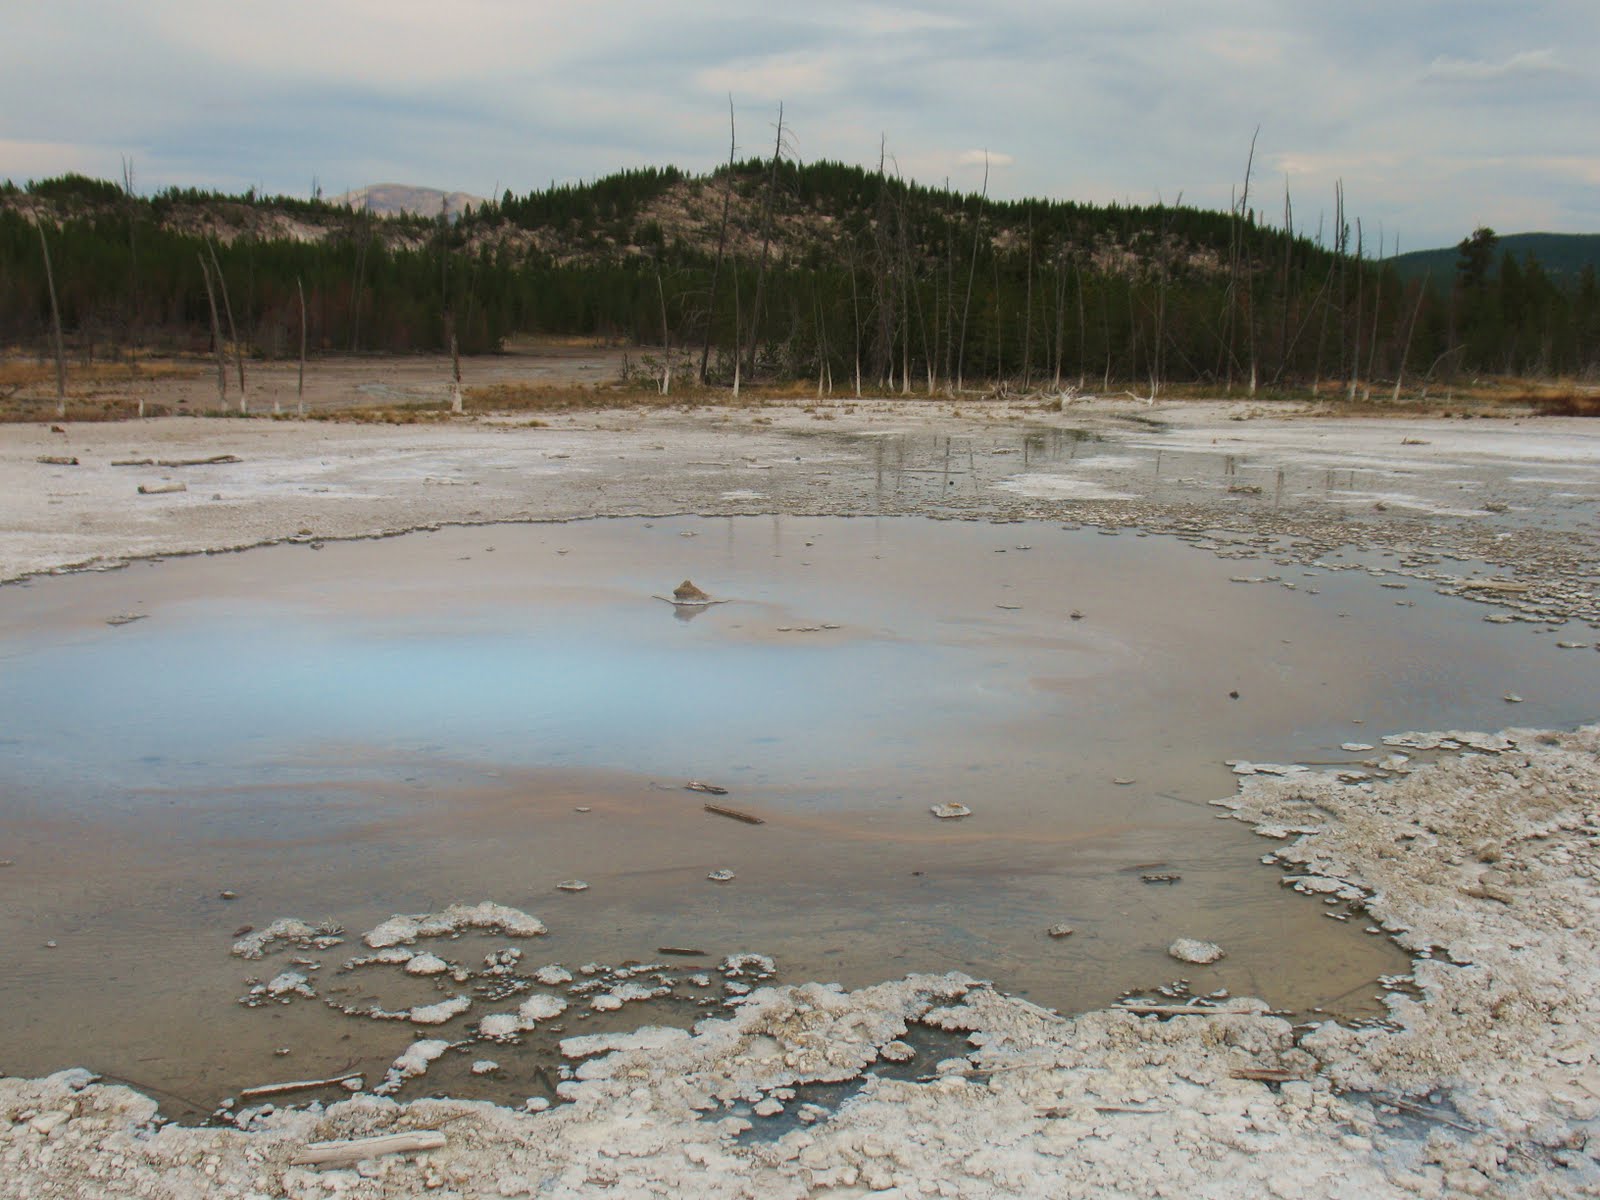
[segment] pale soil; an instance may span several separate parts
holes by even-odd
[[[844,994],[817,986],[760,989],[726,1021],[590,1060],[563,1089],[573,1102],[538,1116],[456,1101],[389,1102],[362,1095],[323,1111],[278,1111],[241,1130],[152,1127],[153,1102],[72,1076],[0,1082],[0,1196],[625,1195],[774,1196],[1557,1196],[1600,1195],[1600,1169],[1588,1150],[1600,1113],[1600,734],[1589,729],[1414,750],[1385,777],[1350,784],[1323,773],[1246,780],[1230,808],[1278,839],[1261,843],[1317,889],[1362,896],[1373,919],[1423,958],[1410,984],[1393,981],[1393,1029],[1298,1028],[1261,1013],[1164,1019],[1107,1011],[1065,1020],[957,977],[915,979]],[[1322,420],[1240,404],[1069,404],[1064,412],[1003,402],[796,404],[746,409],[636,410],[553,417],[544,429],[514,417],[418,427],[189,419],[0,430],[0,578],[294,538],[361,537],[442,523],[689,512],[908,513],[975,519],[1037,518],[1175,531],[1196,540],[1214,529],[1252,533],[1285,561],[1310,561],[1338,545],[1366,546],[1381,569],[1414,579],[1493,570],[1525,589],[1491,596],[1508,615],[1566,622],[1567,636],[1592,642],[1600,438],[1576,421]],[[768,1141],[739,1140],[743,1119],[722,1114],[726,1102],[805,1097],[806,1082],[854,1078],[911,1020],[971,1033],[966,1055],[926,1069],[926,1082],[873,1079],[835,1115]],[[408,1128],[442,1129],[444,1149],[320,1173],[287,1165],[303,1142]],[[204,458],[223,453],[241,463],[171,468],[110,466],[115,458]],[[1280,1068],[1299,1078],[1281,1083],[1232,1078],[1236,1068]],[[137,485],[184,481],[184,493],[139,496]],[[37,464],[40,455],[79,457],[77,467]]]

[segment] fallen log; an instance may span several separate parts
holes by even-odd
[[[352,1082],[359,1086],[363,1081],[363,1076],[359,1072],[326,1078],[294,1081],[264,1085],[242,1089],[238,1094],[239,1101],[249,1101],[297,1092],[337,1086],[346,1086]]]
[[[447,1143],[443,1133],[431,1130],[420,1130],[342,1141],[310,1143],[290,1160],[293,1165],[337,1166],[350,1165],[366,1159],[389,1154],[400,1154],[439,1149]]]
[[[1306,1077],[1302,1073],[1273,1068],[1236,1068],[1229,1071],[1230,1077],[1235,1079],[1271,1083],[1282,1083],[1302,1080]]]
[[[739,810],[708,803],[704,805],[705,811],[737,820],[749,824],[756,825],[765,824],[765,819]]]
[[[1142,1015],[1177,1016],[1187,1015],[1210,1016],[1243,1015],[1258,1015],[1261,1010],[1254,1007],[1238,1005],[1206,1006],[1193,1005],[1131,1004],[1118,1004],[1111,1010]]]
[[[243,461],[238,456],[230,454],[223,454],[204,458],[157,460],[153,465],[170,468],[209,465],[216,465],[238,463]]]
[[[35,462],[45,465],[72,466],[80,465],[78,458],[66,456],[46,456],[38,456]]]

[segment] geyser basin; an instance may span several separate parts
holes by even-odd
[[[1486,607],[1439,595],[1420,579],[1220,558],[1174,539],[1024,525],[788,517],[627,521],[453,529],[399,538],[178,560],[0,589],[0,852],[6,1036],[0,1071],[30,1075],[80,1064],[208,1105],[245,1084],[360,1069],[374,1080],[411,1039],[407,1025],[342,1019],[315,1001],[241,1009],[245,977],[282,969],[228,957],[234,929],[284,916],[338,920],[356,933],[391,915],[489,898],[539,915],[552,932],[523,945],[527,965],[656,959],[661,945],[774,954],[785,980],[832,979],[853,986],[910,971],[966,970],[1048,1006],[1079,1010],[1179,976],[1297,1010],[1375,1016],[1373,979],[1406,966],[1386,940],[1281,887],[1263,842],[1206,805],[1233,790],[1224,758],[1352,764],[1387,753],[1340,750],[1396,729],[1572,724],[1590,718],[1600,655],[1559,645],[1580,635],[1485,623]],[[1165,949],[1178,936],[1220,943],[1228,957],[1206,967],[1175,963]],[[729,789],[717,802],[766,818],[756,827],[705,812],[690,778]],[[686,577],[726,603],[689,611],[658,600]],[[588,1033],[664,1019],[642,1006],[567,1028]],[[451,1091],[517,1095],[459,1072]],[[358,947],[353,940],[324,956],[323,985]],[[964,803],[973,816],[939,822],[931,805]],[[429,1035],[462,1038],[483,1008]],[[413,980],[407,1004],[439,998],[431,983]]]

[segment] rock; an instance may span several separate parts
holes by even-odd
[[[1202,965],[1214,963],[1224,957],[1224,952],[1217,944],[1188,938],[1181,938],[1174,941],[1168,948],[1169,955],[1180,961]]]
[[[962,818],[972,815],[972,809],[958,802],[950,802],[942,804],[931,806],[930,811],[935,817],[944,820]]]
[[[709,594],[705,592],[694,584],[691,580],[685,579],[673,592],[674,600],[680,603],[697,603],[704,602],[710,599]]]
[[[736,878],[735,872],[727,869],[720,869],[710,872],[707,876],[708,880],[721,883],[731,881]]]
[[[588,889],[589,885],[585,881],[578,879],[570,879],[559,882],[555,885],[557,889],[569,892],[580,892]]]
[[[1072,935],[1075,931],[1070,925],[1064,924],[1056,924],[1048,928],[1046,932],[1050,937],[1058,939],[1065,938]]]

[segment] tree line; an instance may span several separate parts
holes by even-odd
[[[385,218],[316,200],[174,191],[139,197],[130,186],[70,176],[0,189],[0,344],[46,352],[51,334],[51,282],[71,352],[94,359],[136,350],[205,352],[223,330],[211,317],[207,273],[227,293],[236,340],[258,358],[293,357],[303,332],[313,353],[444,351],[493,353],[515,332],[602,336],[639,343],[666,369],[716,387],[754,379],[813,382],[820,390],[928,392],[995,386],[1155,391],[1176,382],[1239,390],[1312,385],[1368,395],[1376,386],[1470,374],[1593,375],[1600,366],[1600,289],[1590,268],[1575,281],[1556,280],[1533,259],[1499,255],[1492,230],[1470,234],[1449,277],[1408,278],[1394,267],[1393,249],[1345,214],[1342,191],[1314,237],[1296,222],[1290,195],[1270,215],[1251,196],[1249,172],[1231,209],[1213,212],[1175,204],[1099,206],[1047,200],[1003,201],[905,180],[890,170],[793,160],[781,124],[770,156],[730,159],[705,177],[655,167],[488,201],[459,218]]]

